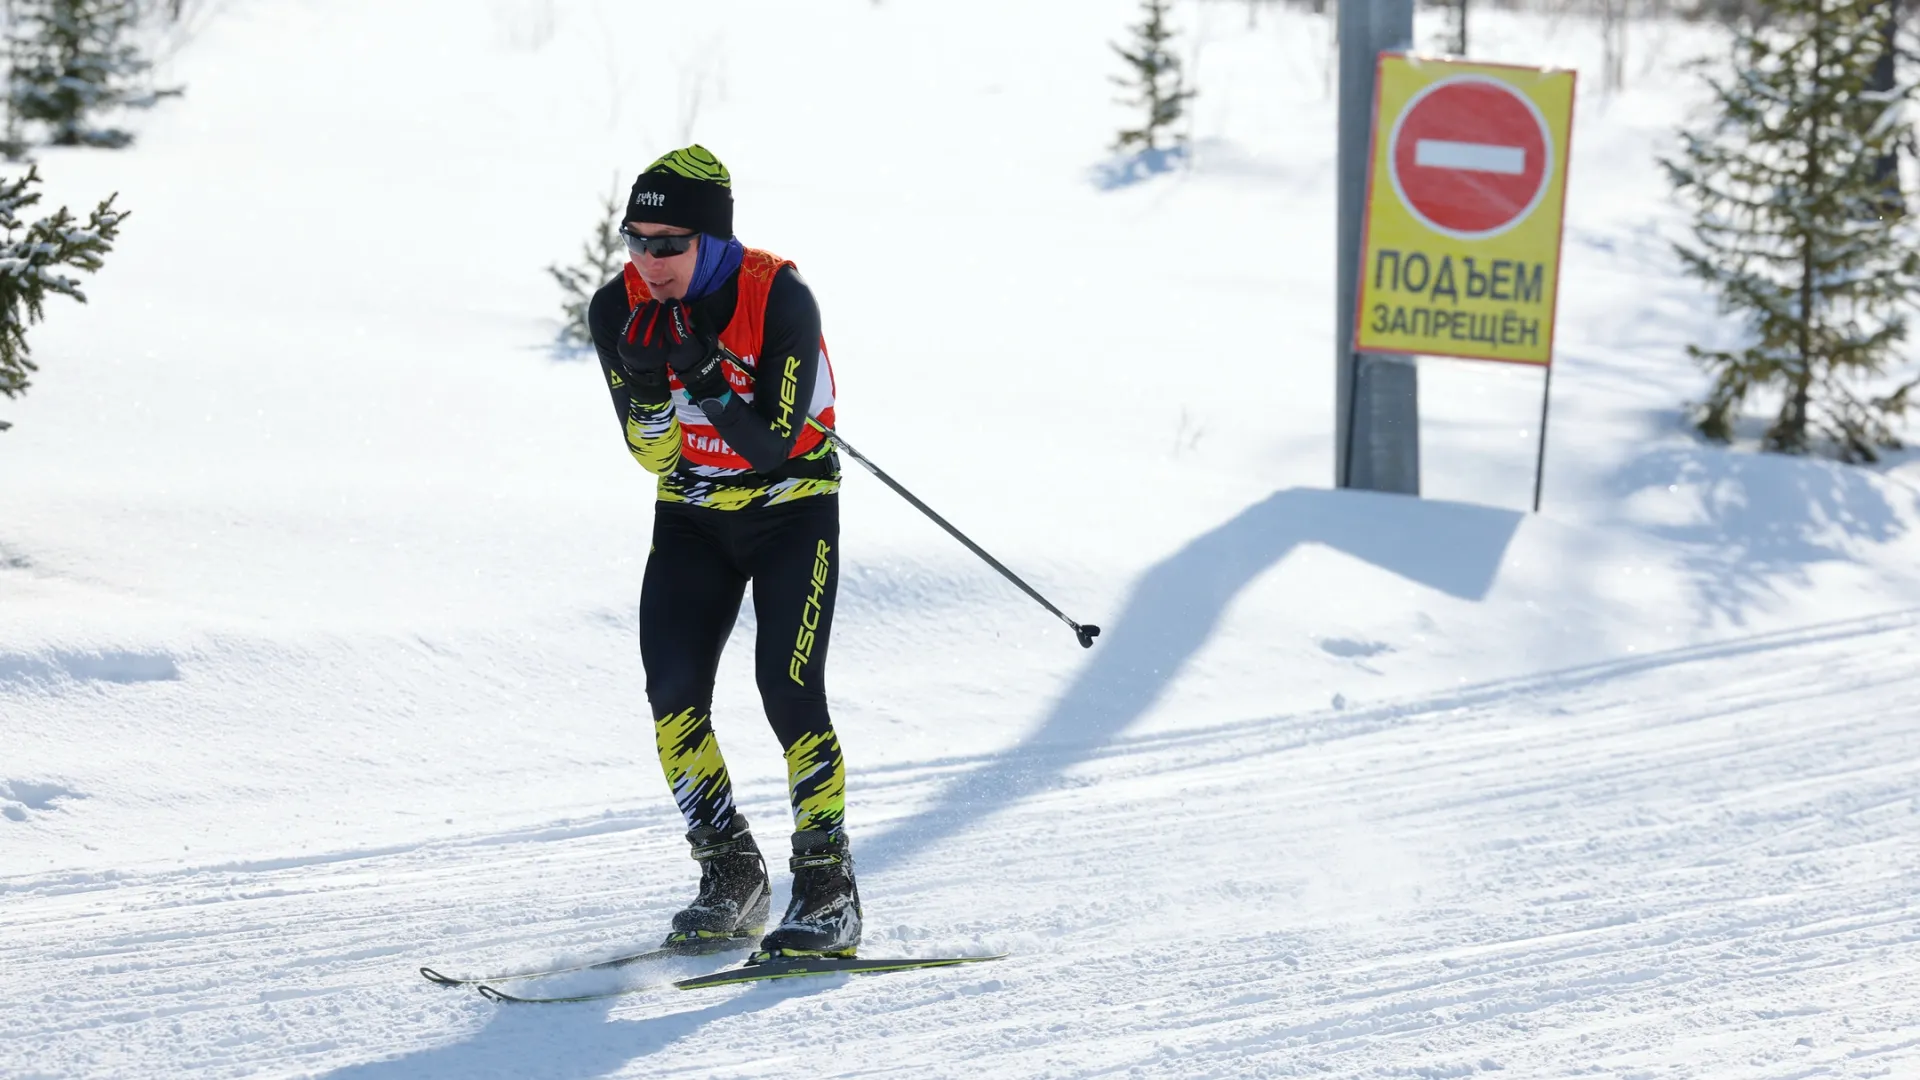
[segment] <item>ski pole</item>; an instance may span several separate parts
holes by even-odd
[[[1099,626],[1075,622],[1033,588],[853,447],[836,431],[810,416],[807,422],[819,431],[839,449],[855,460],[1046,609],[1072,628],[1082,648],[1090,648],[1100,631]]]

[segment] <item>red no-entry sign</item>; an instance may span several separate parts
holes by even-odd
[[[1391,130],[1387,165],[1393,188],[1406,208],[1420,221],[1437,232],[1459,239],[1481,239],[1498,235],[1526,218],[1545,194],[1553,168],[1553,140],[1544,116],[1534,102],[1510,83],[1475,74],[1462,74],[1430,84],[1411,98],[1399,114]]]
[[[1551,358],[1574,83],[1572,72],[1383,53],[1376,78],[1376,114],[1362,243],[1362,271],[1354,341],[1359,350],[1548,364]]]

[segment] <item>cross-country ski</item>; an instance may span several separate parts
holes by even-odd
[[[751,947],[751,942],[742,937],[716,937],[699,941],[680,941],[647,950],[584,963],[532,968],[491,975],[449,975],[429,966],[419,967],[420,974],[429,981],[442,986],[474,985],[541,978],[587,971],[609,970],[673,958],[704,955],[738,950],[743,951]]]
[[[939,968],[1004,959],[1006,954],[927,958],[842,958],[828,957],[780,958],[742,965],[705,975],[672,981],[671,986],[682,991],[749,984],[762,981],[842,975],[887,973]],[[565,1004],[606,1000],[660,989],[652,986],[639,986],[569,995],[541,996],[538,991],[519,990],[506,991],[492,985],[479,985],[476,990],[486,999],[500,1003]]]

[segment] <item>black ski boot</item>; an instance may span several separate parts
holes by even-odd
[[[777,957],[808,956],[853,957],[861,935],[862,917],[848,841],[842,830],[804,830],[794,833],[790,868],[793,873],[792,899],[780,926],[763,939],[750,964]]]
[[[737,812],[726,829],[698,825],[687,833],[693,858],[701,864],[701,885],[696,899],[672,919],[672,930],[661,946],[693,953],[723,950],[762,934],[769,911],[769,883],[763,857],[748,830],[747,818]]]

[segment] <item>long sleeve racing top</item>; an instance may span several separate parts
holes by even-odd
[[[839,490],[839,468],[830,443],[823,441],[796,456],[813,403],[833,393],[821,348],[821,318],[815,297],[797,270],[790,265],[779,268],[767,290],[759,355],[738,357],[737,371],[747,380],[721,407],[702,411],[676,384],[667,403],[634,401],[623,380],[616,344],[632,310],[624,277],[616,277],[595,293],[589,305],[588,321],[606,383],[631,454],[659,478],[659,499],[729,510],[776,504]],[[738,271],[715,292],[691,304],[697,325],[724,332],[735,316],[741,290]],[[701,445],[701,436],[679,423],[682,416],[703,421],[726,444],[716,449]],[[688,439],[699,449],[731,450],[748,468],[714,464],[714,454],[690,453]],[[765,371],[768,392],[755,393]]]

